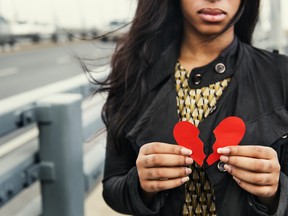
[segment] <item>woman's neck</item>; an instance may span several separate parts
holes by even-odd
[[[218,57],[225,48],[233,41],[234,37],[234,29],[232,28],[222,34],[216,37],[211,39],[211,36],[205,38],[205,37],[194,34],[184,34],[184,37],[182,41],[180,54],[179,59],[181,64],[186,70],[190,71],[194,68],[203,66],[209,63]]]

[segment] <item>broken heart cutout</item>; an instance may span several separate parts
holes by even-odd
[[[198,136],[200,132],[196,126],[195,126],[191,123],[187,121],[183,121],[177,123],[174,128],[173,134],[175,139],[178,144],[188,149],[192,150],[192,154],[191,156],[201,167],[206,156],[203,151],[204,145],[200,138]]]
[[[231,116],[226,118],[215,128],[213,132],[215,136],[216,140],[213,146],[213,153],[208,156],[207,161],[208,165],[211,165],[216,162],[220,158],[220,154],[216,153],[218,148],[222,148],[228,146],[234,146],[239,145],[245,133],[246,128],[243,120],[235,116]],[[195,162],[201,166],[203,165],[203,162],[206,157],[204,150],[204,144],[198,136],[200,132],[198,128],[191,123],[186,121],[181,121],[176,124],[174,128],[173,133],[175,139],[178,144],[193,151],[191,157]]]

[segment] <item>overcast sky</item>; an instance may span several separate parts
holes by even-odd
[[[6,17],[10,19],[16,18],[21,20],[47,21],[51,22],[56,21],[58,24],[66,26],[81,26],[85,25],[88,27],[105,25],[110,19],[120,19],[131,18],[134,13],[137,0],[0,0],[0,12]],[[287,17],[288,11],[288,0],[281,0],[282,6],[282,19],[284,28],[288,30],[288,21]],[[267,21],[263,23],[269,28],[270,21],[269,16],[270,2],[275,0],[262,0],[264,10],[263,17]]]
[[[57,19],[57,23],[63,25],[82,25],[84,21],[86,26],[97,26],[102,25],[109,20],[114,19],[122,19],[131,18],[135,12],[136,0],[0,0],[0,12],[9,19],[30,20],[45,21],[52,22]]]

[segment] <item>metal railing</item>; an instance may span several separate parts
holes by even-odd
[[[41,186],[42,209],[38,213],[44,216],[79,216],[84,215],[84,204],[85,192],[89,192],[102,178],[105,150],[105,137],[104,126],[101,120],[100,111],[105,99],[105,95],[96,95],[91,98],[91,86],[85,76],[81,75],[70,79],[0,101],[0,142],[5,143],[0,145],[0,212],[10,200],[31,186],[38,180]],[[100,73],[97,79],[105,78],[108,73]]]

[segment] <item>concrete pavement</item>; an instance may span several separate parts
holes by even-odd
[[[102,196],[102,184],[100,183],[93,191],[89,194],[85,201],[85,216],[123,216],[123,214],[120,214],[114,211],[108,206],[106,204]]]

